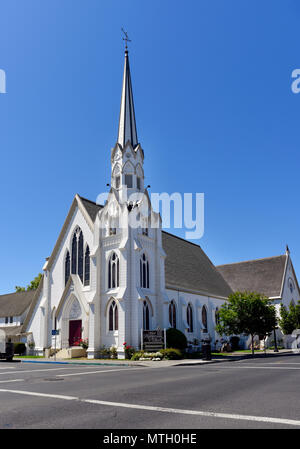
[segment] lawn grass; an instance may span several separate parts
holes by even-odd
[[[16,358],[30,358],[28,359],[35,358],[33,359],[38,358],[44,358],[44,356],[37,356],[35,355],[31,356],[27,355],[21,356],[17,355],[13,357]]]

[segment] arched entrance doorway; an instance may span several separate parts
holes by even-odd
[[[81,341],[82,335],[82,320],[70,320],[69,323],[69,346],[78,346],[80,339]]]

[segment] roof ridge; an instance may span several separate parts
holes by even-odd
[[[92,204],[103,208],[104,206],[97,203],[91,200],[81,196],[81,195],[78,194],[78,195],[81,199],[89,202],[92,203]]]
[[[7,296],[19,294],[22,294],[34,292],[38,289],[35,289],[33,290],[17,291],[9,293],[5,293],[0,295],[0,298],[4,296]]]
[[[217,268],[225,266],[240,264],[245,263],[255,262],[260,261],[273,259],[281,257],[286,257],[286,254],[282,254],[282,255],[273,256],[264,258],[253,259],[244,261],[230,263],[226,264],[216,265]]]
[[[203,251],[200,245],[197,244],[185,239],[174,234],[168,232],[164,230],[162,230],[162,232],[176,238],[181,240],[185,242],[195,246],[199,248]]]

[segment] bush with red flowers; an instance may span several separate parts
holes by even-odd
[[[130,360],[133,355],[135,352],[135,351],[134,347],[133,347],[129,345],[128,346],[126,342],[124,342],[123,345],[125,353],[125,358]]]
[[[80,339],[79,341],[79,345],[84,349],[88,349],[88,339]]]

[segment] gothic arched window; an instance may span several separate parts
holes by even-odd
[[[81,280],[82,283],[83,281],[83,235],[81,231],[79,236],[78,243],[78,275]]]
[[[77,272],[77,237],[75,232],[73,237],[72,244],[72,263],[71,272],[72,274],[76,274]]]
[[[109,260],[108,267],[108,288],[115,288],[119,287],[119,259],[115,252],[113,252]]]
[[[70,254],[68,250],[65,258],[65,285],[66,285],[70,276]]]
[[[203,306],[202,309],[202,318],[203,332],[206,333],[207,333],[207,326],[208,328],[207,323],[207,311],[205,306]]]
[[[220,319],[218,307],[217,306],[215,313],[215,320],[216,324],[219,324],[220,323]]]
[[[146,300],[143,303],[143,329],[146,330],[150,330],[150,318],[149,307]]]
[[[188,332],[192,333],[193,331],[193,312],[191,304],[188,304],[187,311],[187,318],[188,328]]]
[[[85,251],[84,264],[84,285],[86,286],[90,284],[90,253],[89,246],[87,246]]]
[[[118,329],[118,307],[115,301],[112,301],[112,302],[109,308],[109,331],[117,331]]]
[[[174,303],[173,299],[169,305],[169,321],[170,325],[172,328],[176,328],[176,310],[175,301]]]
[[[140,284],[142,288],[149,288],[149,263],[145,255],[146,254],[143,254],[140,260]]]

